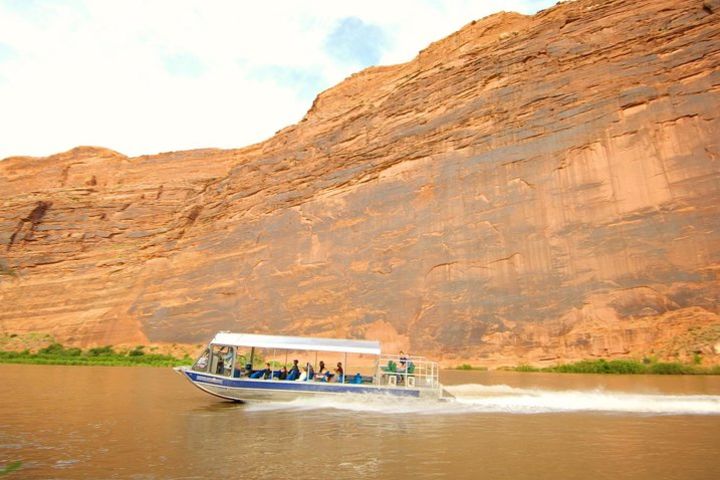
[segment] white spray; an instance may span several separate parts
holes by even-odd
[[[720,415],[720,395],[676,395],[625,393],[600,390],[580,391],[573,390],[565,391],[514,388],[507,385],[489,385],[467,384],[444,387],[456,398],[445,401],[434,401],[389,397],[368,396],[303,398],[288,402],[275,402],[248,404],[245,409],[253,411],[331,409],[383,414],[409,413],[434,415],[443,414],[494,413],[526,414],[572,412],[595,412],[664,415]]]

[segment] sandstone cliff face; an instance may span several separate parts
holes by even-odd
[[[381,339],[388,347],[453,358],[478,359],[489,364],[624,355],[688,356],[697,351],[717,360],[720,343],[720,3],[689,0],[579,1],[562,4],[531,17],[501,13],[473,23],[432,45],[407,64],[366,69],[320,95],[304,119],[263,143],[236,151],[204,150],[130,158],[109,150],[85,147],[47,158],[11,158],[0,163],[0,328],[4,333],[53,332],[60,340],[82,344],[132,342],[200,343],[219,329]]]

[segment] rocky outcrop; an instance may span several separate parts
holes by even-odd
[[[717,358],[720,353],[720,15],[709,1],[646,0],[626,1],[577,0],[530,16],[503,13],[487,17],[428,47],[408,64],[366,69],[318,96],[304,119],[265,142],[240,150],[203,150],[130,158],[109,150],[84,147],[44,159],[12,158],[0,163],[0,327],[6,334],[48,330],[64,341],[79,343],[162,342],[197,343],[219,329],[378,338],[388,347],[491,363],[644,355]]]

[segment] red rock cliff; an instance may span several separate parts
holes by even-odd
[[[109,150],[84,147],[46,158],[11,158],[0,163],[0,328],[4,333],[53,332],[60,340],[82,344],[130,342],[201,342],[220,329],[248,331],[379,338],[390,347],[494,363],[620,355],[687,356],[699,351],[710,358],[720,353],[720,3],[716,0],[583,0],[562,4],[531,17],[502,13],[475,22],[427,48],[408,64],[366,69],[320,95],[304,119],[265,142],[238,151],[202,150],[130,158]]]

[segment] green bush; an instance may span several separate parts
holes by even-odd
[[[142,347],[136,347],[135,349],[131,350],[128,354],[128,356],[132,357],[136,357],[145,355],[145,353],[142,349]]]
[[[0,468],[0,476],[6,475],[20,469],[22,465],[22,461],[13,461],[8,463],[4,466]]]
[[[87,353],[90,356],[105,356],[114,355],[115,353],[112,348],[113,347],[109,345],[107,346],[101,347],[97,347],[89,349]]]
[[[690,366],[677,363],[657,363],[650,366],[649,371],[654,374],[671,375],[692,374],[697,372]]]
[[[37,354],[44,355],[55,355],[62,356],[65,352],[64,345],[57,343],[52,343],[46,347],[39,350]]]
[[[594,360],[584,360],[573,363],[557,365],[540,369],[524,364],[516,366],[512,370],[524,372],[535,372],[540,371],[558,373],[607,374],[646,374],[679,375],[699,374],[712,375],[720,375],[720,366],[704,368],[695,364],[685,364],[674,362],[658,362],[654,359],[646,358],[641,361],[630,359],[621,359],[608,361],[604,359]]]
[[[181,360],[170,355],[146,354],[143,345],[139,345],[129,352],[116,352],[110,345],[92,348],[85,351],[75,347],[66,348],[61,343],[53,342],[33,354],[27,349],[20,352],[14,351],[0,351],[0,363],[31,364],[85,365],[122,366],[142,365],[161,366],[189,365],[192,361],[187,354]]]
[[[465,363],[459,365],[455,367],[456,370],[479,371],[487,371],[487,367],[479,366],[473,366],[470,364]]]
[[[603,359],[597,360],[586,360],[568,364],[559,365],[545,369],[547,371],[563,373],[593,373],[616,374],[636,374],[645,373],[647,368],[644,364],[635,360],[617,360],[607,361]]]
[[[513,368],[514,371],[523,372],[538,372],[542,370],[540,369],[532,366],[528,364],[521,364]]]

